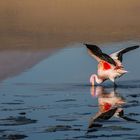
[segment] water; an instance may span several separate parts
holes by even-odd
[[[99,140],[110,139],[116,140],[131,139],[140,139],[139,128],[140,114],[139,110],[140,102],[140,80],[139,71],[140,67],[138,64],[137,60],[139,56],[139,50],[131,52],[124,56],[124,64],[129,73],[118,80],[117,81],[118,86],[115,91],[112,83],[108,81],[104,83],[101,87],[96,86],[94,88],[89,85],[89,78],[91,74],[96,72],[96,66],[97,62],[88,56],[86,48],[81,44],[75,44],[69,48],[62,50],[50,57],[43,60],[27,71],[25,71],[14,77],[10,77],[0,83],[0,139],[15,139],[36,140],[40,139],[58,140],[91,139],[95,138]],[[103,50],[108,53],[121,48],[121,47],[133,45],[139,42],[122,42],[114,44],[101,45],[104,46]],[[91,118],[96,116],[97,112],[111,117],[105,119],[97,119],[93,121],[90,121]],[[124,112],[123,117],[118,117],[117,110],[120,110]],[[104,109],[108,109],[106,114],[104,114]],[[107,102],[104,108],[103,102]],[[109,109],[111,105],[114,110]],[[90,123],[92,128],[88,128]]]

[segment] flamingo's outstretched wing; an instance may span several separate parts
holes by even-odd
[[[133,46],[132,46],[121,50],[111,54],[111,56],[110,54],[111,58],[116,59],[122,62],[123,58],[123,54],[124,54],[132,50],[139,48],[139,46],[137,45]]]
[[[102,52],[100,48],[98,46],[89,44],[85,44],[88,50],[89,54],[93,57],[99,62],[99,61],[103,60],[115,66],[116,66],[116,64],[114,60],[108,55]]]

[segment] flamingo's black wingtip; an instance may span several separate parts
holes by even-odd
[[[83,45],[85,45],[87,49],[90,49],[91,45],[92,44],[83,43]]]
[[[96,45],[85,43],[82,44],[84,45],[88,48],[91,49],[89,48],[98,47]]]
[[[126,50],[124,50],[124,53],[138,48],[140,47],[140,45],[136,45],[126,48]]]
[[[82,44],[85,45],[86,47],[90,44],[85,43]]]
[[[136,45],[132,47],[136,48],[139,48],[140,46],[138,45]]]

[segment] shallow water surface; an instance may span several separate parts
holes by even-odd
[[[46,59],[45,59],[27,71],[15,77],[10,78],[0,83],[0,112],[1,110],[0,119],[0,139],[17,139],[36,140],[40,139],[59,140],[91,139],[95,138],[100,140],[109,139],[117,140],[130,139],[139,139],[140,137],[139,131],[140,113],[139,109],[140,105],[140,82],[139,71],[140,67],[135,63],[139,54],[139,50],[130,53],[124,57],[124,64],[127,70],[131,72],[117,81],[118,87],[115,91],[111,82],[107,81],[100,87],[96,86],[94,89],[90,86],[88,81],[91,74],[96,72],[96,62],[89,57],[84,46],[80,44],[77,44],[71,48],[65,49]],[[110,44],[108,48],[103,48],[104,51],[111,52],[125,46],[133,45],[137,42],[129,42],[125,43]],[[104,113],[104,109],[107,109],[107,114]],[[101,103],[108,102],[105,106]],[[114,107],[111,111],[110,107]]]

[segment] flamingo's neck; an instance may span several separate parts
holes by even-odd
[[[95,74],[94,74],[92,75],[91,75],[90,79],[90,83],[93,85],[95,85],[95,81],[99,84],[103,82],[104,81]]]

